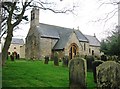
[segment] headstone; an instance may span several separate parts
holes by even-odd
[[[92,64],[93,66],[93,72],[94,82],[97,83],[96,74],[96,67],[97,67],[104,62],[100,60],[95,60],[95,62],[94,60]]]
[[[45,60],[44,64],[48,64],[49,60],[49,56],[45,56]]]
[[[82,58],[77,58],[70,60],[69,65],[69,83],[70,89],[85,89],[86,87],[86,79],[87,71],[86,64],[86,60]]]
[[[69,56],[64,56],[62,62],[63,60],[63,66],[68,66],[69,58]]]
[[[10,56],[11,61],[14,61],[14,57],[15,56],[11,55]]]
[[[54,56],[54,64],[55,66],[59,66],[59,61],[57,56]]]
[[[106,55],[102,55],[101,58],[102,61],[107,61],[107,56]]]
[[[88,68],[86,69],[91,71],[92,69],[92,63],[95,59],[94,56],[86,56],[87,67]]]
[[[120,64],[114,61],[108,61],[103,63],[97,67],[97,77],[96,75],[97,79],[97,85],[98,89],[107,89],[105,88],[110,89],[120,89]]]

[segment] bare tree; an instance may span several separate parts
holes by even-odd
[[[27,20],[28,20],[27,16],[24,15],[26,10],[33,8],[31,7],[35,7],[45,10],[49,10],[55,13],[66,13],[70,12],[73,13],[75,6],[74,6],[71,8],[64,8],[59,10],[59,9],[52,8],[51,6],[53,6],[56,4],[53,2],[49,2],[46,0],[47,1],[43,0],[44,1],[40,0],[20,0],[22,1],[18,0],[11,0],[13,1],[7,0],[9,1],[2,2],[2,12],[3,10],[2,17],[2,32],[3,32],[1,36],[2,36],[6,33],[7,35],[5,41],[4,46],[2,50],[2,66],[4,65],[7,57],[9,46],[10,46],[13,35],[13,31],[15,27],[19,25],[22,22],[20,21]]]
[[[108,6],[109,5],[116,6],[114,9],[106,13],[104,18],[101,18],[97,20],[100,21],[105,21],[105,23],[112,18],[117,14],[119,7],[118,9],[118,4],[120,4],[120,0],[98,0],[98,3],[100,3],[99,9],[100,8],[107,5]]]

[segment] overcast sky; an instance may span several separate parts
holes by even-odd
[[[39,18],[40,18],[39,22],[42,23],[54,25],[70,28],[73,28],[78,29],[79,26],[79,29],[83,34],[92,35],[96,34],[97,38],[100,40],[104,38],[108,35],[107,31],[108,31],[115,28],[115,24],[116,26],[118,23],[118,14],[116,13],[114,17],[110,19],[105,23],[105,21],[94,22],[101,18],[102,20],[107,14],[107,13],[117,8],[117,6],[111,5],[103,5],[103,6],[99,8],[100,4],[98,1],[98,0],[67,0],[63,0],[62,2],[58,2],[58,5],[55,7],[54,5],[54,8],[62,8],[63,6],[67,6],[68,7],[73,5],[73,2],[78,2],[74,4],[79,6],[80,7],[76,8],[75,13],[77,15],[71,14],[73,13],[67,14],[56,14],[50,11],[40,10],[40,14]],[[25,25],[21,25],[21,29],[19,30],[14,31],[14,36],[17,37],[21,38],[25,38],[28,32],[30,24],[23,24]],[[30,11],[29,11],[25,14],[28,14],[30,20]]]

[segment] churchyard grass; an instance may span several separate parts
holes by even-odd
[[[67,67],[63,67],[61,61],[59,65],[60,66],[54,66],[54,65],[53,61],[49,61],[49,63],[48,64],[44,64],[44,61],[36,61],[20,60],[15,60],[14,62],[9,60],[7,60],[6,64],[3,68],[2,73],[3,71],[2,76],[2,81],[3,87],[69,87],[69,71]],[[88,88],[92,88],[95,87],[95,83],[93,82],[94,80],[93,81],[93,76],[92,72],[88,72],[87,75],[87,84]]]

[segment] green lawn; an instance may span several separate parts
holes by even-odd
[[[30,61],[22,60],[18,60],[13,62],[11,61],[7,61],[6,65],[4,66],[2,71],[3,71],[2,75],[3,74],[2,78],[3,77],[2,81],[3,85],[3,87],[69,87],[69,74],[68,70],[69,71],[67,67],[63,67],[61,62],[59,66],[54,66],[52,61],[49,62],[49,64],[44,64],[44,62],[42,61]],[[95,87],[95,85],[93,81],[93,77],[92,72],[88,72],[87,77],[87,85],[90,89],[91,86],[91,88]]]

